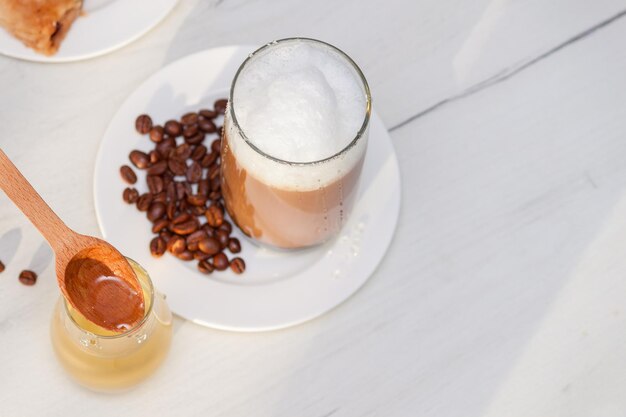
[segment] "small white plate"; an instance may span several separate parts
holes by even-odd
[[[49,57],[34,51],[15,38],[2,28],[0,28],[0,53],[9,56],[30,61],[43,62],[67,62],[88,59],[111,52],[128,44],[142,36],[159,23],[173,8],[179,0],[84,0],[83,6],[84,16],[80,16],[73,24],[55,55]]]
[[[355,209],[339,237],[319,247],[293,252],[275,251],[255,246],[237,230],[233,232],[242,242],[242,256],[248,266],[244,275],[236,275],[229,270],[205,276],[197,271],[195,262],[183,262],[168,254],[155,260],[149,253],[149,243],[153,236],[145,215],[122,201],[122,192],[126,185],[120,180],[119,167],[128,163],[128,154],[132,149],[150,150],[153,143],[133,130],[136,116],[146,112],[159,124],[190,111],[212,106],[215,99],[225,97],[236,69],[255,46],[233,46],[207,50],[184,58],[165,67],[143,83],[123,104],[109,125],[102,141],[96,163],[94,188],[96,212],[103,236],[123,253],[143,265],[160,291],[165,293],[172,312],[199,324],[219,329],[239,331],[260,331],[278,329],[298,324],[323,314],[347,299],[362,286],[382,259],[391,241],[398,219],[400,203],[400,177],[397,159],[388,133],[377,115],[372,113],[368,148]],[[144,172],[136,170],[139,178],[137,183],[140,193],[146,191]]]

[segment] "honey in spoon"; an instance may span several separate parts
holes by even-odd
[[[103,328],[116,332],[126,331],[142,320],[145,312],[145,306],[141,287],[133,285],[137,279],[133,271],[115,269],[115,263],[111,264],[103,261],[103,254],[96,248],[91,248],[80,252],[70,260],[65,271],[65,294],[71,304],[79,309],[85,318]],[[132,277],[127,276],[132,272]]]

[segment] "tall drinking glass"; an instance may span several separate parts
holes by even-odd
[[[367,146],[371,101],[370,91],[364,75],[352,59],[336,47],[315,39],[291,38],[273,42],[257,50],[242,63],[232,82],[225,119],[221,153],[222,161],[222,191],[228,213],[245,234],[262,243],[281,248],[301,248],[320,244],[338,233],[352,210]]]

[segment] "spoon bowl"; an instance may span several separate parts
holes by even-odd
[[[117,250],[109,244],[99,239],[80,235],[86,246],[74,255],[67,263],[59,261],[59,256],[56,263],[57,277],[64,276],[64,296],[89,320],[109,330],[116,331],[122,331],[131,328],[143,318],[145,308],[143,300],[143,293],[135,274],[128,262]],[[124,277],[136,277],[132,280],[123,279]],[[89,241],[93,241],[93,245],[88,247]]]

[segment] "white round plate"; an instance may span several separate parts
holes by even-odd
[[[173,8],[179,0],[84,0],[83,7],[85,14],[77,19],[71,27],[56,54],[52,56],[40,54],[29,48],[0,27],[0,53],[9,56],[30,61],[43,62],[67,62],[88,59],[111,52],[128,44],[142,36],[159,23]]]
[[[138,114],[150,114],[155,122],[160,123],[190,111],[211,106],[215,99],[225,97],[236,69],[255,46],[233,46],[207,50],[186,57],[165,67],[143,83],[123,104],[109,125],[102,141],[96,163],[94,188],[96,212],[103,237],[125,254],[144,266],[160,291],[164,293],[173,312],[198,324],[220,329],[239,331],[265,331],[292,326],[317,317],[343,302],[361,287],[379,264],[392,239],[398,218],[400,202],[400,179],[397,159],[388,133],[377,115],[372,114],[368,147],[355,208],[341,234],[335,239],[319,247],[302,251],[276,251],[254,245],[237,230],[233,232],[242,242],[242,256],[247,265],[245,274],[236,275],[229,270],[206,275],[198,273],[195,262],[183,262],[168,254],[158,259],[150,255],[151,226],[145,215],[122,201],[122,191],[126,186],[119,177],[119,166],[128,163],[128,154],[132,149],[149,150],[153,145],[147,138],[136,133],[134,123]],[[138,171],[137,187],[140,193],[147,191],[144,172]],[[214,138],[207,136],[208,143]]]

